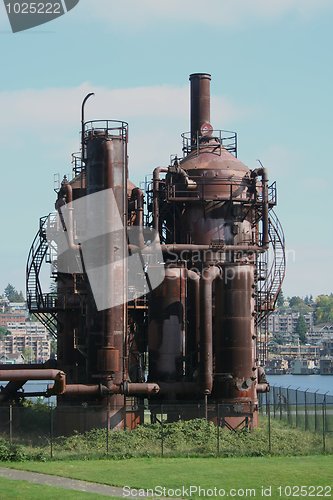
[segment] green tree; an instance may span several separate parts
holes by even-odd
[[[329,322],[333,322],[333,294],[328,295],[320,295],[316,298],[315,305],[315,322],[318,323]]]
[[[24,302],[25,300],[22,291],[18,292],[13,285],[9,283],[6,287],[4,291],[4,294],[10,302]]]
[[[52,339],[50,345],[50,358],[52,359],[56,358],[57,354],[57,341],[54,339]]]
[[[298,312],[302,314],[306,314],[312,311],[312,308],[308,305],[305,302],[301,297],[298,296],[294,296],[289,299],[289,305],[292,310],[296,312]]]
[[[304,303],[303,299],[301,297],[297,296],[294,296],[289,299],[289,306],[292,308],[298,307],[303,305]]]
[[[285,299],[283,293],[282,289],[281,289],[278,295],[277,300],[277,307],[279,308],[283,308],[284,306]]]
[[[17,293],[15,288],[14,287],[14,286],[9,283],[6,287],[4,291],[4,295],[6,296],[9,301],[12,301],[12,297]]]
[[[32,348],[31,347],[27,347],[22,350],[22,354],[24,358],[26,363],[33,362],[34,360],[34,353]]]
[[[6,336],[11,334],[11,332],[7,329],[4,327],[0,326],[0,340],[3,340]]]
[[[307,340],[306,336],[308,328],[304,317],[301,313],[297,321],[297,323],[295,329],[295,333],[298,334],[300,342],[300,343],[305,344]]]

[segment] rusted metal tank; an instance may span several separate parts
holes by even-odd
[[[62,207],[68,211],[66,233],[68,251],[72,256],[71,265],[77,260],[81,262],[76,271],[64,269],[68,255],[58,255],[57,286],[56,301],[42,294],[39,280],[31,291],[32,276],[46,254],[43,228],[39,233],[40,247],[33,246],[29,256],[27,284],[30,310],[36,314],[57,315],[58,355],[57,367],[66,377],[60,385],[56,380],[48,392],[58,396],[58,413],[68,404],[73,407],[85,405],[90,409],[90,424],[122,428],[135,426],[143,420],[145,398],[149,401],[152,417],[160,413],[155,404],[175,404],[174,408],[163,410],[169,420],[204,416],[230,428],[253,427],[257,424],[258,393],[270,389],[258,360],[257,339],[263,319],[272,310],[284,277],[284,268],[276,262],[284,262],[283,233],[272,225],[271,209],[276,203],[275,188],[269,185],[265,167],[252,170],[237,158],[237,135],[233,132],[215,130],[210,122],[210,73],[191,74],[191,131],[183,134],[183,158],[174,157],[169,165],[156,167],[145,192],[128,180],[127,149],[127,123],[114,121],[82,122],[82,167],[75,166],[75,178],[70,181],[64,180],[58,193],[56,208],[61,213]],[[138,255],[142,268],[137,272],[146,278],[145,295],[130,280],[132,271],[127,261],[131,255]],[[164,281],[153,290],[147,269],[160,268],[163,262],[165,269]],[[64,433],[75,427],[84,417],[73,408],[63,426]],[[269,271],[265,268],[268,245],[282,252]],[[163,255],[157,263],[147,249],[153,240],[160,242]],[[115,203],[96,205],[94,196],[111,191]],[[14,374],[7,392],[20,386],[22,381]],[[61,217],[55,237],[55,242],[64,229]],[[84,207],[73,209],[72,202],[85,200]],[[184,403],[193,402],[195,410],[186,410]],[[95,231],[102,219],[104,230],[101,234]],[[116,227],[115,216],[119,216],[120,226]],[[83,224],[77,223],[76,215],[80,215]],[[199,416],[198,407],[205,409]],[[156,231],[146,234],[144,229]],[[31,370],[31,377],[39,376]],[[29,368],[23,375],[29,377]]]
[[[183,268],[171,267],[166,269],[165,274],[165,278],[162,284],[152,292],[149,303],[149,317],[148,338],[149,360],[149,380],[166,382],[182,380],[184,373],[185,338],[186,298],[187,292],[186,285],[186,270]]]

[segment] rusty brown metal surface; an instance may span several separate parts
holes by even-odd
[[[206,73],[195,73],[190,75],[191,91],[191,131],[192,143],[196,143],[196,137],[201,131],[202,126],[206,124],[210,124],[210,87],[211,75]]]
[[[154,168],[145,193],[128,180],[127,130],[119,132],[120,122],[105,122],[105,126],[82,124],[82,166],[73,181],[64,180],[58,194],[57,209],[83,196],[111,188],[123,223],[123,231],[112,231],[112,213],[103,214],[109,223],[109,234],[99,244],[99,254],[104,262],[113,263],[117,260],[122,263],[106,272],[105,281],[110,297],[122,296],[121,304],[105,310],[97,311],[87,273],[57,273],[57,301],[66,305],[58,311],[58,370],[46,372],[55,382],[48,390],[48,394],[58,394],[58,412],[63,404],[86,403],[108,410],[91,418],[91,425],[98,423],[116,428],[135,427],[143,418],[143,402],[146,397],[150,403],[193,402],[204,404],[205,416],[213,419],[210,408],[219,403],[226,403],[229,409],[219,423],[230,428],[252,427],[257,425],[258,393],[269,391],[269,386],[257,359],[255,322],[259,314],[255,304],[258,287],[257,262],[270,246],[269,211],[273,205],[270,196],[267,173],[264,167],[251,170],[237,158],[237,138],[235,133],[214,130],[210,123],[210,76],[207,72],[190,74],[191,116],[191,132],[183,134],[184,158],[174,157],[170,165]],[[153,228],[157,233],[156,240],[160,240],[165,267],[165,280],[153,291],[147,283],[147,296],[128,302],[127,252],[148,258],[141,272],[147,277],[147,269],[153,269],[145,227]],[[28,365],[26,370],[1,370],[0,374],[13,382],[40,378],[42,371]],[[67,238],[70,250],[82,250],[77,243],[72,211],[70,213]],[[137,230],[130,242],[128,229],[132,226]],[[74,416],[64,426],[67,432],[75,420]],[[86,216],[87,232],[90,222],[89,207]],[[93,261],[96,248],[91,247]]]

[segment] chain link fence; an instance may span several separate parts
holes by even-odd
[[[198,404],[146,405],[108,410],[103,407],[82,406],[54,406],[37,403],[27,407],[11,406],[0,408],[0,460],[36,459],[40,460],[74,458],[84,459],[106,457],[120,458],[150,456],[238,456],[295,455],[333,453],[333,395],[272,386],[270,393],[259,395],[259,411],[255,412],[254,425],[252,430],[252,409],[247,406],[217,404]]]

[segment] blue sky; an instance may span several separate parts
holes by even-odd
[[[19,289],[24,289],[26,256],[37,229],[39,217],[52,211],[54,202],[53,175],[70,173],[70,153],[78,150],[81,101],[88,91],[97,93],[86,105],[86,119],[110,118],[128,121],[130,126],[130,178],[137,183],[156,166],[168,164],[170,154],[181,152],[180,133],[188,130],[188,75],[193,72],[208,72],[212,74],[212,120],[214,127],[238,131],[239,158],[251,168],[255,168],[258,157],[268,169],[270,178],[278,183],[278,214],[285,230],[289,260],[284,290],[286,295],[333,293],[333,258],[332,203],[333,169],[331,157],[333,100],[332,91],[333,3],[329,0],[213,0],[206,3],[196,0],[80,0],[78,6],[64,16],[40,27],[12,35],[3,4],[0,5],[1,76],[0,81],[1,213],[0,292],[10,282]]]

